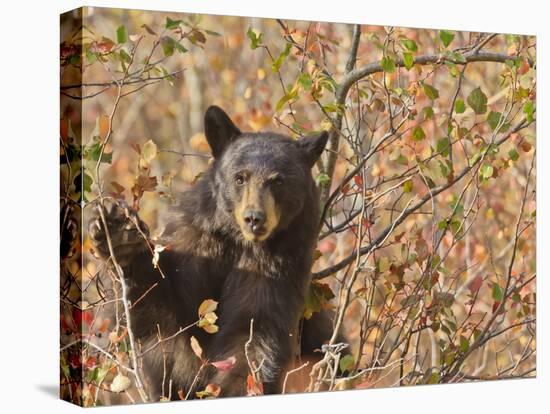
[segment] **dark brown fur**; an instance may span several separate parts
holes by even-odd
[[[214,156],[214,162],[195,185],[181,195],[161,241],[171,247],[160,254],[160,265],[167,277],[163,280],[151,262],[151,255],[134,226],[130,225],[121,207],[113,204],[107,205],[108,224],[117,257],[130,284],[130,301],[135,302],[154,282],[159,284],[132,308],[133,329],[144,350],[157,341],[157,323],[163,335],[167,336],[197,320],[197,310],[202,301],[209,298],[219,301],[218,316],[219,333],[209,334],[196,326],[165,345],[169,351],[167,377],[173,380],[172,396],[179,388],[188,392],[199,367],[199,361],[190,348],[190,335],[196,336],[207,358],[214,361],[236,356],[236,365],[229,371],[204,370],[195,391],[211,382],[219,385],[223,396],[245,395],[248,366],[245,354],[245,344],[249,337],[250,320],[254,318],[254,332],[249,356],[261,365],[260,374],[265,393],[280,393],[284,375],[297,353],[299,321],[302,315],[316,240],[319,216],[318,194],[310,170],[326,145],[327,133],[296,141],[273,133],[241,133],[221,109],[211,106],[205,116],[205,131]],[[148,378],[150,397],[156,401],[163,392],[160,388],[163,372],[162,353],[157,349],[144,355],[144,369]],[[103,226],[97,214],[90,223],[90,234],[98,252],[105,258],[109,257]],[[271,216],[263,222],[268,229],[267,220],[276,220],[276,226],[266,233],[263,227],[248,228],[242,216],[251,210]],[[306,323],[302,350],[310,353],[327,339],[309,331]],[[312,323],[324,335],[329,331],[330,321],[326,318]],[[253,201],[242,201],[246,191],[254,193]],[[147,232],[145,224],[138,220],[143,230]]]

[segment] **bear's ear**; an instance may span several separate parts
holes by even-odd
[[[218,158],[229,143],[242,133],[234,124],[226,113],[220,108],[216,106],[210,106],[205,113],[204,120],[205,136],[211,148],[213,157]]]
[[[326,145],[329,135],[327,131],[324,131],[317,134],[311,136],[307,136],[302,138],[298,141],[298,145],[301,149],[304,157],[310,168],[314,165],[321,155]]]

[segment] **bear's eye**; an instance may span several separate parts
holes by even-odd
[[[237,174],[235,177],[235,184],[239,186],[242,186],[245,182],[245,177],[241,174]]]
[[[271,181],[274,186],[278,186],[282,185],[284,181],[282,176],[275,176]]]

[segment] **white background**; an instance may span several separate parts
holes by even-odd
[[[0,412],[65,413],[79,409],[57,399],[58,361],[58,96],[59,13],[83,5],[77,1],[63,0],[35,2],[12,0],[2,4],[0,23],[0,264]],[[538,193],[538,375],[536,380],[519,380],[484,383],[341,392],[327,394],[239,399],[109,408],[109,412],[157,413],[174,412],[305,412],[465,413],[530,413],[547,412],[550,401],[549,346],[549,316],[548,241],[548,182],[550,163],[543,162],[550,154],[548,149],[550,77],[549,66],[550,14],[543,1],[454,0],[420,1],[392,0],[369,2],[365,0],[254,0],[121,0],[117,1],[87,1],[87,5],[268,17],[479,31],[536,34],[538,38],[538,103],[537,107]]]

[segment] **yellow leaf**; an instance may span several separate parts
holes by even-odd
[[[148,164],[157,156],[157,145],[151,140],[149,140],[143,145],[141,155],[143,160]]]
[[[204,331],[205,331],[208,333],[213,334],[217,332],[218,332],[219,328],[217,325],[213,324],[209,324],[209,325],[203,327]]]
[[[208,313],[213,312],[217,309],[218,302],[215,301],[211,299],[207,299],[203,301],[199,307],[198,312],[199,317],[203,317]]]
[[[191,347],[196,356],[200,359],[202,359],[202,349],[197,340],[194,336],[191,336],[190,341]]]
[[[216,322],[218,317],[217,316],[214,312],[210,312],[204,315],[204,319],[210,323],[210,324],[214,324]]]
[[[383,257],[379,259],[379,270],[382,274],[382,272],[386,272],[390,267],[390,262],[388,258],[387,257]]]

